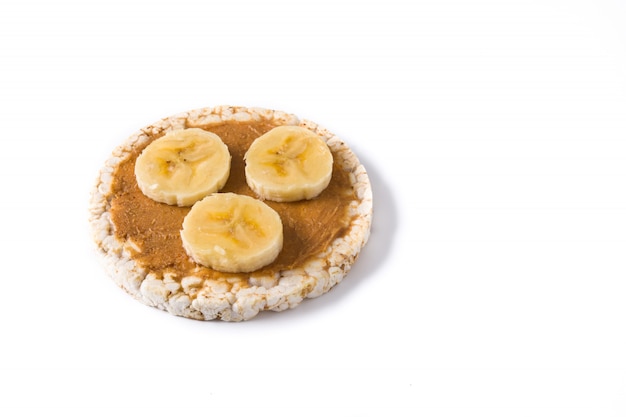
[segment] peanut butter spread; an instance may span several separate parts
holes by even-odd
[[[141,192],[135,179],[134,170],[135,160],[148,143],[143,147],[135,149],[125,161],[121,162],[114,173],[110,213],[117,239],[130,241],[136,249],[132,251],[132,258],[142,267],[158,275],[168,274],[179,282],[183,277],[192,275],[210,279],[240,280],[240,285],[245,285],[250,274],[237,274],[221,273],[194,263],[183,249],[180,233],[183,220],[191,208],[167,205],[150,199]],[[307,259],[324,251],[332,241],[343,234],[350,222],[348,207],[356,198],[351,183],[349,173],[343,170],[336,154],[334,158],[333,174],[329,186],[315,199],[290,203],[265,202],[279,213],[283,223],[284,242],[282,250],[275,262],[252,274],[270,275],[303,265]],[[232,158],[230,176],[221,192],[229,192],[256,197],[246,182],[244,171],[244,154],[255,139],[276,126],[266,121],[248,122],[227,122],[202,128],[220,136],[229,149]],[[155,135],[150,140],[159,138]]]

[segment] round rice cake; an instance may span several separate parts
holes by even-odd
[[[194,110],[165,118],[134,133],[114,151],[101,170],[91,196],[90,219],[94,239],[108,273],[118,285],[142,303],[167,311],[174,315],[200,320],[241,321],[251,319],[263,310],[280,311],[296,307],[306,298],[318,297],[339,283],[349,271],[369,237],[372,215],[372,195],[370,182],[366,171],[350,148],[332,133],[316,124],[287,113],[268,109],[221,106]],[[317,197],[311,200],[284,203],[265,201],[281,215],[284,229],[284,248],[272,264],[250,273],[221,273],[194,263],[183,249],[180,234],[183,219],[191,207],[178,207],[156,202],[147,197],[139,190],[134,174],[135,160],[144,148],[154,140],[173,130],[196,127],[218,134],[228,147],[232,157],[230,177],[221,191],[257,197],[246,183],[244,171],[244,155],[253,140],[275,127],[282,125],[301,126],[319,135],[327,144],[333,156],[333,173],[329,186]]]

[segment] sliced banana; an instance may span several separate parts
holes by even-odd
[[[307,129],[296,126],[279,126],[256,139],[249,148],[245,155],[246,164],[245,169],[246,180],[251,189],[261,198],[279,202],[289,202],[313,198],[319,195],[328,185],[332,177],[333,158],[328,146],[319,136]]]
[[[197,263],[221,272],[238,273],[251,272],[269,264],[274,261],[282,249],[283,241],[283,227],[279,214],[266,204],[252,197],[230,193],[216,193],[206,197],[194,205],[184,219],[181,234],[183,245],[188,255]]]
[[[135,167],[135,174],[139,188],[147,196],[156,201],[172,205],[189,206],[206,196],[219,190],[224,186],[230,174],[231,156],[227,147],[218,135],[198,128],[191,128],[172,131],[148,145],[137,159]]]

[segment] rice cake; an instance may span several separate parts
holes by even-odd
[[[116,283],[140,302],[176,315],[199,320],[241,321],[251,319],[264,310],[281,311],[298,306],[304,299],[317,297],[327,292],[345,277],[369,238],[372,216],[372,190],[366,170],[348,146],[328,130],[312,122],[284,112],[257,108],[221,106],[194,110],[167,117],[136,132],[117,148],[101,170],[91,196],[90,219],[94,239],[106,270]],[[194,263],[184,251],[180,237],[183,219],[190,208],[173,206],[153,201],[140,192],[133,174],[135,159],[149,143],[173,130],[195,127],[215,133],[226,143],[232,156],[230,177],[221,191],[257,197],[245,182],[243,156],[253,140],[274,127],[283,125],[301,126],[319,135],[327,144],[333,156],[333,173],[329,186],[317,197],[311,200],[284,203],[264,201],[280,214],[283,222],[285,240],[282,251],[272,264],[251,273],[221,273]]]

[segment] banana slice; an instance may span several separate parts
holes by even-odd
[[[266,204],[252,197],[230,193],[215,193],[195,204],[184,219],[181,234],[183,246],[188,254],[195,262],[218,271],[231,273],[252,272],[274,261],[282,249],[283,241],[283,227],[279,214]]]
[[[279,126],[256,139],[249,148],[245,156],[246,165],[245,170],[246,180],[251,189],[261,198],[281,202],[289,202],[313,198],[317,196],[328,186],[332,175],[333,157],[327,145],[319,136],[305,128],[294,126]]]
[[[137,159],[135,167],[135,174],[139,188],[147,196],[156,201],[172,205],[189,206],[206,196],[219,190],[224,186],[230,174],[231,156],[227,147],[219,136],[198,128],[191,128],[172,131],[148,145]]]

